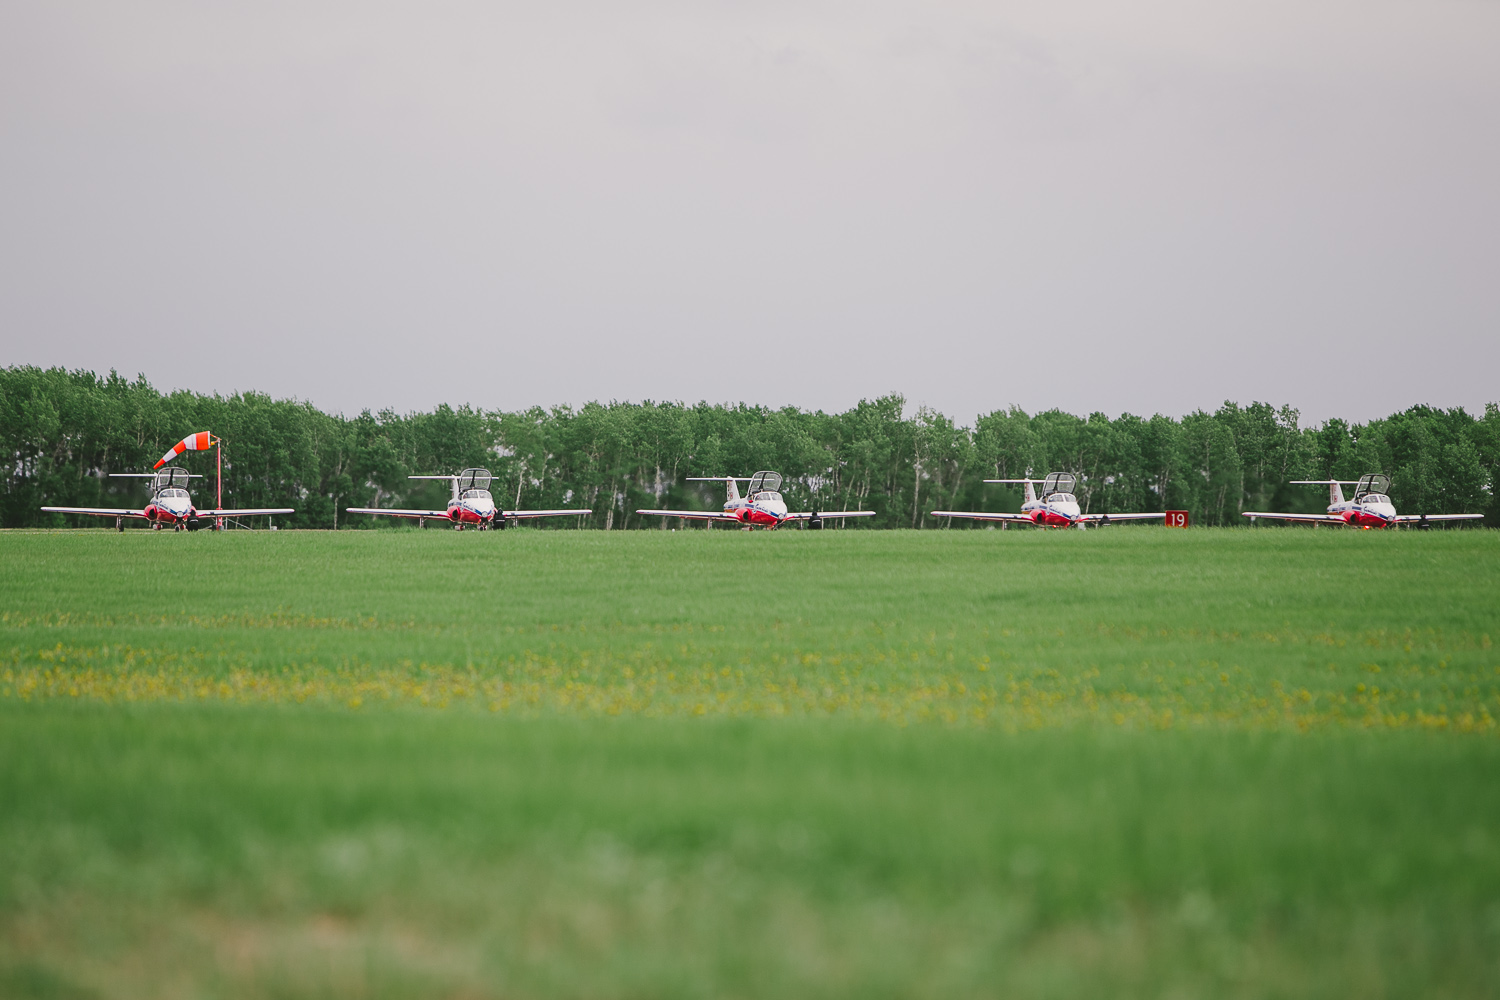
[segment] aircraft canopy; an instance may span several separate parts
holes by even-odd
[[[1365,474],[1357,483],[1354,495],[1356,501],[1361,501],[1369,494],[1385,494],[1389,492],[1390,480],[1388,476],[1381,474]]]
[[[1065,493],[1070,494],[1074,491],[1076,484],[1076,477],[1073,473],[1061,472],[1048,473],[1044,481],[1041,495],[1045,498],[1055,493]]]
[[[784,478],[778,473],[771,471],[758,471],[750,480],[747,492],[751,495],[765,491],[778,491]]]
[[[468,468],[459,473],[457,486],[461,494],[470,490],[487,490],[492,480],[492,475],[488,469],[480,468]]]
[[[152,483],[153,491],[157,493],[169,488],[185,488],[189,486],[190,475],[185,469],[174,467],[167,467],[155,473]]]

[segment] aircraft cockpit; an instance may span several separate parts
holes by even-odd
[[[1041,494],[1044,499],[1054,499],[1060,502],[1077,502],[1073,494],[1077,480],[1075,474],[1064,472],[1054,472],[1049,474],[1044,478]]]
[[[152,484],[153,494],[167,496],[187,496],[185,489],[189,486],[190,475],[185,469],[170,467],[157,471],[153,477]]]
[[[1391,502],[1388,496],[1382,493],[1367,493],[1360,498],[1360,502],[1364,504],[1390,504]]]
[[[465,500],[484,499],[492,499],[490,492],[484,489],[470,489],[462,492],[460,498]]]
[[[161,498],[167,498],[190,499],[189,494],[187,490],[179,488],[165,488],[157,491],[156,497]]]
[[[1389,477],[1383,474],[1367,474],[1362,476],[1355,487],[1354,496],[1355,501],[1359,503],[1374,502],[1389,502],[1388,498],[1383,496],[1379,499],[1372,499],[1376,495],[1383,495],[1388,494],[1390,483]]]
[[[784,478],[778,473],[771,471],[761,471],[754,474],[749,483],[747,490],[747,495],[754,496],[760,493],[771,493],[776,495],[776,499],[780,499],[778,491]]]
[[[467,468],[457,475],[457,487],[461,495],[466,495],[471,491],[484,491],[486,496],[493,477],[488,469],[480,468]]]

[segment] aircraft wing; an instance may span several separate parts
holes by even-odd
[[[592,509],[553,509],[551,510],[527,510],[505,511],[497,513],[497,517],[506,518],[532,518],[592,514]]]
[[[634,513],[646,515],[677,517],[699,520],[718,521],[733,521],[738,523],[738,518],[731,514],[720,512],[670,510],[637,509]]]
[[[39,509],[48,512],[57,512],[108,517],[145,517],[143,510],[129,509],[99,508],[45,506]]]
[[[876,512],[868,511],[829,511],[827,512],[801,512],[789,513],[784,520],[791,521],[802,521],[809,520],[815,516],[820,519],[862,517],[876,516]]]
[[[197,510],[200,518],[210,517],[214,518],[222,517],[260,516],[295,513],[295,509],[287,508],[258,508],[254,509],[219,509]]]
[[[940,517],[954,517],[988,521],[1017,522],[1030,524],[1034,523],[1030,517],[1024,514],[1012,513],[966,512],[932,511],[929,516]]]
[[[1092,524],[1096,523],[1135,520],[1164,519],[1166,515],[1163,511],[1153,513],[1128,513],[1106,514],[1082,514],[1079,519]]]
[[[448,518],[447,510],[438,511],[428,510],[399,509],[359,508],[346,508],[347,513],[357,513],[373,515],[384,515],[411,518]]]
[[[1481,514],[1429,514],[1425,516],[1419,515],[1397,515],[1396,522],[1403,524],[1420,523],[1424,520],[1428,522],[1473,519],[1481,519],[1485,516]]]
[[[1255,512],[1242,512],[1243,516],[1251,518],[1269,518],[1298,523],[1321,524],[1345,524],[1344,519],[1340,516],[1328,514],[1298,514]]]

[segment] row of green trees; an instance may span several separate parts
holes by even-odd
[[[794,509],[873,509],[879,516],[851,527],[944,528],[926,512],[936,509],[1019,510],[1020,492],[981,481],[1061,470],[1079,475],[1079,502],[1094,513],[1186,508],[1198,524],[1238,524],[1242,509],[1317,511],[1327,503],[1323,488],[1288,486],[1291,478],[1352,478],[1373,470],[1391,475],[1393,500],[1404,513],[1483,511],[1500,524],[1495,485],[1500,469],[1500,408],[1490,403],[1482,416],[1421,406],[1361,425],[1333,419],[1315,428],[1301,428],[1296,409],[1253,402],[1175,418],[996,410],[964,426],[927,407],[910,411],[897,394],[863,402],[842,413],[717,404],[618,403],[497,411],[443,405],[428,413],[331,415],[305,403],[250,392],[226,396],[159,392],[142,377],[19,366],[0,369],[0,446],[8,457],[0,517],[6,527],[65,523],[40,506],[137,506],[146,499],[142,481],[107,478],[111,472],[148,470],[167,448],[190,432],[207,429],[224,439],[226,505],[291,506],[298,512],[280,523],[303,527],[367,527],[372,519],[343,514],[345,506],[443,506],[445,486],[405,477],[482,465],[494,471],[496,501],[506,507],[589,507],[595,512],[585,526],[605,530],[661,526],[661,520],[633,514],[639,506],[712,509],[722,502],[721,486],[685,482],[685,477],[779,470],[786,478],[783,490]],[[212,456],[188,454],[180,464],[212,475]]]

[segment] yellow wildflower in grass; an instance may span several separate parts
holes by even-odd
[[[1493,731],[1500,706],[1491,668],[1480,660],[1461,670],[1445,659],[1436,673],[1419,663],[1394,663],[1388,688],[1343,680],[1336,669],[1302,677],[1299,686],[1215,659],[1189,667],[1150,658],[1112,667],[1006,655],[1004,668],[992,668],[974,656],[962,667],[955,647],[843,652],[836,660],[799,650],[787,656],[742,656],[738,664],[723,663],[723,648],[678,641],[669,648],[653,641],[654,634],[625,631],[610,645],[554,643],[506,657],[473,655],[465,663],[347,658],[333,665],[315,657],[269,668],[235,652],[126,645],[11,647],[0,670],[0,697],[27,700],[64,697],[108,702],[203,701],[256,704],[322,704],[357,709],[388,705],[470,709],[519,714],[685,716],[819,717],[1029,729],[1084,725],[1309,729],[1327,726]],[[1250,661],[1258,646],[1306,646],[1311,640],[1285,633],[1235,640]]]

